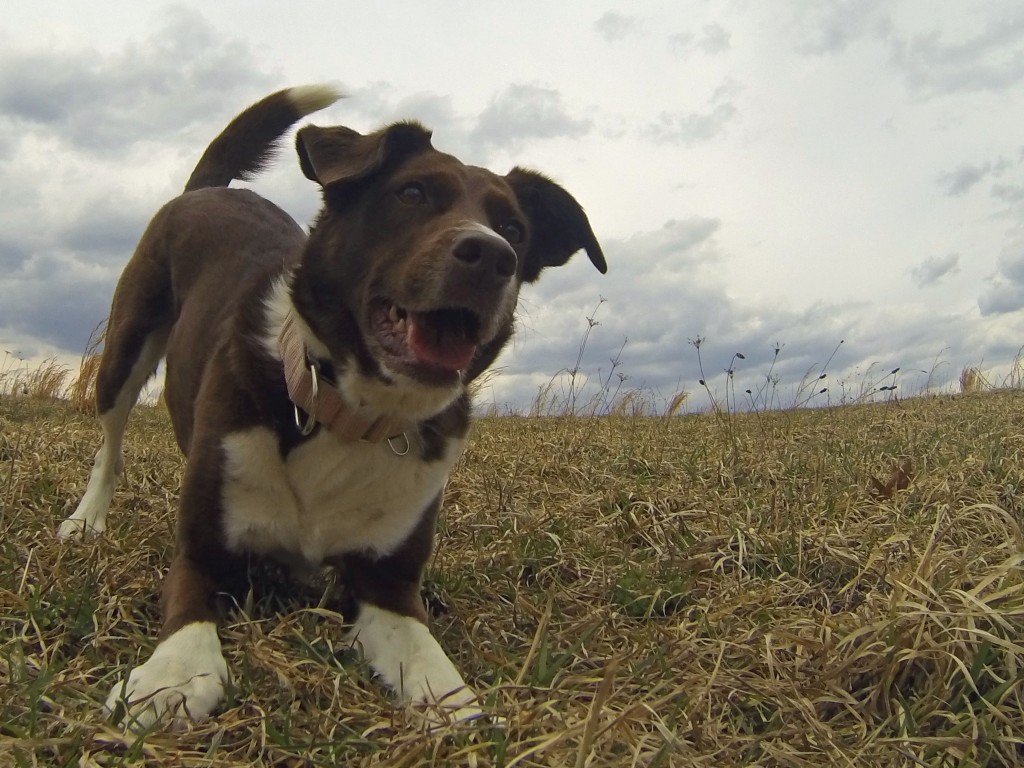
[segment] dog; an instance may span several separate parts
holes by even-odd
[[[278,91],[241,112],[206,149],[181,195],[164,205],[151,220],[115,289],[97,381],[96,405],[103,436],[82,501],[58,531],[64,539],[102,532],[117,479],[123,471],[122,439],[129,412],[160,360],[166,358],[165,398],[178,445],[186,456],[174,555],[161,589],[162,628],[154,653],[112,689],[105,707],[124,727],[139,730],[209,717],[222,699],[229,675],[217,629],[216,594],[239,589],[252,560],[274,559],[300,568],[336,567],[344,586],[346,627],[376,675],[416,710],[444,718],[469,719],[482,713],[474,693],[429,631],[420,589],[444,486],[466,440],[471,408],[467,385],[490,366],[511,337],[519,288],[583,249],[601,274],[608,268],[584,209],[569,193],[541,173],[516,167],[503,177],[434,149],[429,131],[417,122],[398,122],[366,135],[345,127],[302,126],[295,143],[302,173],[322,189],[322,206],[308,234],[286,213],[251,190],[228,187],[232,180],[250,179],[269,163],[280,138],[295,122],[341,98],[335,88],[316,84]]]

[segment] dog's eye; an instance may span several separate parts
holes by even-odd
[[[499,227],[499,233],[510,243],[514,245],[521,243],[525,236],[525,229],[523,225],[517,221],[513,220],[504,224]]]
[[[397,195],[400,201],[407,205],[419,205],[426,202],[426,194],[422,185],[416,181],[405,185],[399,189]]]

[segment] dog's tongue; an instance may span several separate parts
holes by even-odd
[[[414,316],[410,316],[407,328],[406,343],[418,362],[454,371],[463,370],[469,365],[476,351],[476,345],[469,340],[451,333],[440,332],[417,320]]]

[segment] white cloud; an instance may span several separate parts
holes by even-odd
[[[978,305],[983,315],[997,315],[1016,312],[1024,308],[1024,243],[1019,241],[1003,251],[997,263],[997,268],[987,288],[978,300]]]
[[[986,163],[980,166],[968,165],[962,165],[952,171],[944,173],[938,178],[938,184],[945,189],[946,193],[953,196],[959,196],[965,194],[972,188],[989,175],[992,169],[990,164]]]
[[[731,35],[721,24],[713,23],[704,26],[699,33],[689,32],[682,32],[671,35],[668,39],[669,49],[678,57],[687,58],[697,51],[707,55],[715,55],[723,53],[729,50],[731,46]]]
[[[1024,79],[1024,21],[1015,5],[1009,14],[997,4],[993,4],[991,15],[984,20],[980,29],[969,22],[940,28],[936,25],[926,32],[913,33],[893,42],[892,61],[903,73],[909,87],[922,97],[926,98],[945,94],[979,92],[1000,92],[1017,85]]]
[[[911,268],[909,272],[915,283],[920,287],[925,287],[933,285],[948,276],[959,272],[959,266],[960,254],[951,253],[944,256],[932,256]]]
[[[657,119],[642,129],[642,135],[657,143],[671,143],[688,145],[711,140],[723,133],[727,127],[738,115],[738,109],[731,103],[718,103],[705,112],[662,112]]]
[[[137,143],[163,140],[180,134],[195,123],[205,124],[211,111],[216,111],[224,101],[246,102],[273,83],[272,77],[261,70],[259,59],[243,44],[229,38],[226,42],[198,11],[175,6],[163,12],[160,26],[147,40],[127,42],[122,49],[110,55],[91,48],[26,47],[23,41],[0,52],[0,113],[5,124],[15,126],[19,135],[27,130],[68,144],[78,151],[96,152],[107,156],[121,154]]]
[[[841,53],[853,43],[863,37],[886,36],[891,24],[887,12],[888,4],[882,0],[840,0],[839,2],[819,3],[797,3],[792,6],[792,24],[797,37],[797,50],[804,54],[815,55],[836,54]]]
[[[579,117],[567,108],[560,93],[556,89],[536,84],[512,84],[492,99],[480,116],[468,137],[471,145],[485,148],[500,147],[514,152],[532,140],[555,138],[578,138],[592,129],[592,121],[584,117]]]
[[[641,25],[638,16],[624,14],[612,11],[608,11],[594,22],[594,28],[602,39],[609,43],[613,43],[638,34],[641,30]]]

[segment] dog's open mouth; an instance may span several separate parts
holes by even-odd
[[[476,353],[481,323],[476,314],[465,308],[446,308],[423,311],[408,310],[386,300],[378,300],[372,305],[371,320],[375,339],[386,354],[391,358],[390,364],[395,364],[413,374],[426,378],[451,378],[467,367]]]

